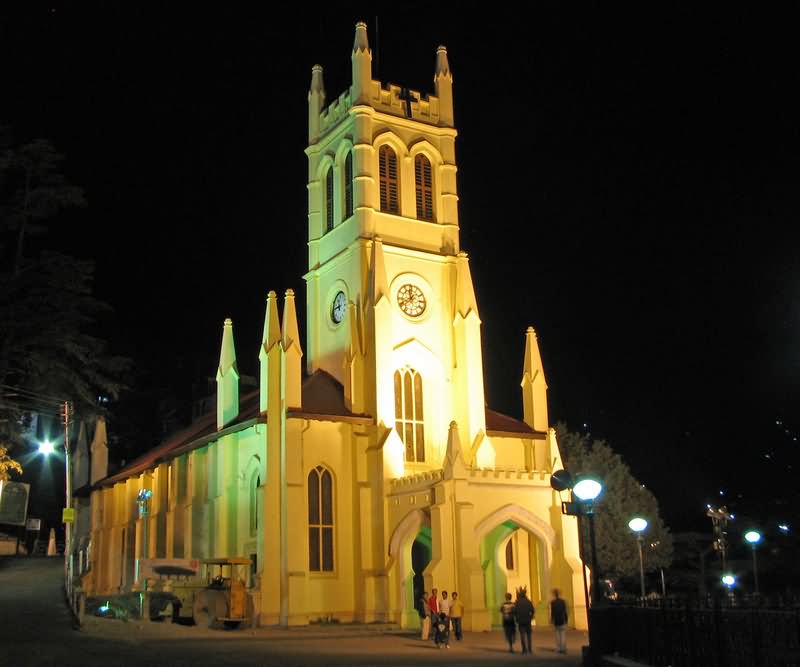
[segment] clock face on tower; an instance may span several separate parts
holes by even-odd
[[[335,296],[332,303],[331,312],[331,318],[334,323],[338,324],[342,322],[344,318],[346,310],[346,298],[343,291],[339,291]]]
[[[405,284],[400,287],[397,294],[397,302],[402,311],[409,317],[418,317],[422,315],[426,307],[426,300],[424,294],[417,286],[410,284]]]

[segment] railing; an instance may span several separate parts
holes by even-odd
[[[647,602],[646,606],[622,605],[618,604],[590,610],[592,654],[597,655],[617,655],[656,667],[781,667],[800,666],[800,607],[772,608],[760,604],[726,600],[700,601],[657,600]]]

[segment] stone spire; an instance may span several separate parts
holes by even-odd
[[[440,45],[437,50],[436,59],[436,67],[434,79],[435,87],[435,94],[439,101],[439,121],[442,126],[454,127],[453,98],[452,87],[453,79],[448,60],[446,46]]]
[[[372,79],[372,53],[368,43],[366,22],[357,22],[353,50],[351,58],[352,66],[352,82],[351,101],[352,105],[369,104],[369,95]]]
[[[369,291],[368,293],[371,305],[376,306],[384,297],[388,298],[389,294],[388,282],[386,274],[382,240],[376,236],[372,242],[369,281]]]
[[[529,327],[526,332],[526,344],[524,362],[523,375],[521,383],[523,398],[524,421],[536,431],[546,432],[548,428],[547,400],[546,393],[547,387],[536,334],[533,328]]]
[[[269,365],[268,360],[270,351],[281,342],[281,332],[278,315],[277,302],[277,297],[275,292],[271,290],[268,294],[266,308],[264,328],[262,337],[262,341],[259,352],[260,370],[260,412],[267,411]]]
[[[326,97],[323,78],[323,69],[321,65],[317,64],[312,67],[312,75],[310,87],[308,95],[309,112],[309,144],[313,144],[317,142],[320,132],[320,115],[325,106]]]
[[[286,407],[300,409],[302,405],[301,400],[301,389],[302,375],[301,366],[303,354],[300,341],[295,304],[295,297],[293,289],[288,289],[285,294],[282,324],[282,345],[286,355],[285,360],[286,388],[285,386]]]
[[[460,440],[458,428],[456,421],[451,421],[449,427],[447,445],[443,469],[444,479],[460,478],[464,478],[466,473],[466,467],[464,461]]]
[[[239,375],[237,365],[233,334],[233,327],[231,319],[226,319],[224,323],[219,365],[216,376],[217,386],[217,427],[220,429],[237,417],[239,410]]]
[[[457,258],[457,273],[456,296],[455,303],[456,309],[456,313],[466,318],[471,311],[479,318],[473,283],[469,266],[468,254],[464,252],[459,252]]]

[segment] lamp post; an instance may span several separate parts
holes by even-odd
[[[591,599],[592,606],[596,605],[598,600],[599,576],[597,565],[596,545],[594,521],[594,512],[593,503],[602,492],[604,486],[597,480],[588,476],[578,477],[578,479],[572,488],[572,495],[577,498],[581,507],[581,512],[589,517],[591,558],[592,564],[592,576]]]
[[[643,562],[643,537],[642,533],[648,528],[648,521],[640,517],[635,517],[629,521],[628,526],[637,536],[637,537],[640,571],[640,579],[641,599],[644,600],[645,596],[645,586]]]
[[[756,547],[760,543],[762,536],[760,532],[755,530],[747,531],[744,536],[745,540],[751,545],[752,549],[754,583],[754,593],[759,596],[759,589],[757,569]]]
[[[72,412],[72,405],[68,400],[61,403],[61,416],[64,429],[65,491],[65,508],[63,514],[63,518],[65,533],[64,556],[65,588],[67,595],[71,601],[72,583],[72,532],[71,527],[73,519],[72,506],[72,475],[70,449],[70,431]],[[38,452],[46,457],[55,452],[54,444],[47,439],[43,442],[39,443]]]

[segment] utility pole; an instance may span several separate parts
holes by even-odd
[[[64,401],[62,408],[62,421],[64,429],[65,445],[65,485],[66,491],[65,506],[66,510],[65,533],[65,587],[68,598],[71,598],[72,586],[72,517],[70,517],[72,505],[72,477],[70,447],[70,439],[69,437],[72,413],[72,408],[69,401]]]

